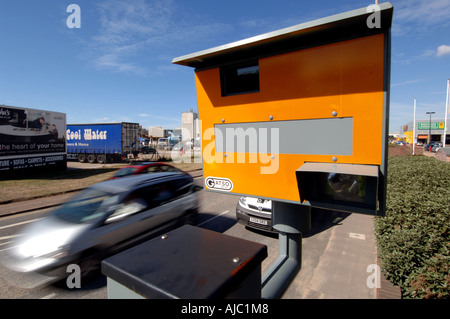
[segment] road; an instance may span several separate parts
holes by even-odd
[[[348,214],[340,212],[322,211],[313,210],[312,217],[312,228],[310,232],[303,234],[302,255],[302,268],[282,298],[289,299],[305,298],[318,299],[326,298],[376,299],[376,290],[368,287],[366,281],[369,275],[366,268],[371,264],[376,263],[376,255],[372,225],[372,217],[358,214]],[[278,254],[278,240],[276,235],[249,230],[236,222],[235,209],[239,196],[207,192],[203,190],[200,194],[200,211],[197,226],[267,245],[268,257],[262,262],[262,274],[275,261]],[[68,289],[64,283],[23,288],[32,282],[6,269],[0,265],[0,298],[5,299],[103,299],[107,298],[106,285],[106,279],[102,274],[88,281],[82,281],[81,288]],[[42,209],[0,218],[0,261],[7,249],[8,243],[12,241],[21,228],[30,222],[43,216],[50,209]]]
[[[82,282],[81,289],[69,289],[62,284],[47,285],[29,288],[30,281],[0,265],[0,298],[5,299],[64,299],[68,298],[73,299],[102,299],[107,298],[106,287],[106,280],[104,276],[100,275],[87,282]],[[219,232],[225,232],[234,227],[238,227],[242,233],[248,232],[244,227],[236,224],[235,212],[235,208],[239,198],[238,196],[219,194],[202,191],[200,193],[200,202],[201,204],[197,226]],[[0,219],[0,261],[7,250],[9,245],[17,235],[22,227],[46,214],[51,208],[32,211],[22,214],[5,217]],[[276,238],[267,237],[269,241],[276,242]],[[263,234],[256,234],[256,236],[263,238]]]

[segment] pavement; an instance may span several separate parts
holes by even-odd
[[[400,288],[386,280],[381,272],[377,282],[372,274],[378,270],[375,266],[378,262],[376,242],[373,229],[373,221],[374,217],[360,214],[343,214],[337,214],[332,226],[317,233],[304,236],[302,246],[302,268],[284,294],[282,299],[401,299]],[[0,217],[22,213],[42,208],[47,208],[61,204],[74,194],[68,193],[44,198],[40,198],[19,202],[0,205]],[[267,260],[265,264],[271,264],[273,260]],[[201,175],[201,171],[196,173],[196,177]],[[321,250],[323,253],[315,254]]]
[[[67,200],[74,195],[74,192],[70,192],[66,193],[43,198],[39,198],[23,201],[19,201],[0,205],[0,217],[19,214],[40,209],[44,209],[52,207],[59,205]]]

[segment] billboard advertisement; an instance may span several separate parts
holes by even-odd
[[[0,108],[0,170],[27,168],[51,165],[66,160],[66,143],[65,138],[66,118],[66,114],[62,113],[28,108],[22,108],[2,105]]]
[[[418,125],[418,129],[421,130],[430,130],[428,129],[435,130],[443,130],[444,128],[444,122],[419,122]]]

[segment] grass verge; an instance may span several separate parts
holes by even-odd
[[[22,173],[0,180],[0,204],[31,199],[65,193],[84,188],[88,186],[109,179],[121,166],[113,167],[108,167],[89,169],[70,169],[62,171],[33,172],[29,174]],[[198,170],[202,168],[202,164],[194,163],[170,163],[174,166],[186,171]]]

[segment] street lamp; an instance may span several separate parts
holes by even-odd
[[[434,112],[427,112],[425,113],[430,115],[429,126],[429,134],[428,143],[432,142],[431,141],[431,115],[436,113]]]

